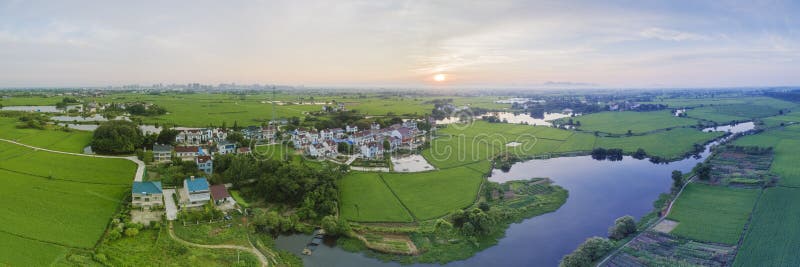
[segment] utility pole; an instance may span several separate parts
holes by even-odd
[[[272,89],[272,119],[271,124],[272,122],[273,126],[277,127],[275,124],[277,123],[276,118],[276,109],[275,100],[276,102],[275,95],[275,87],[273,84]]]

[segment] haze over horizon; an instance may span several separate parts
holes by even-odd
[[[457,1],[335,1],[279,1],[215,2],[211,1],[129,2],[84,1],[64,2],[0,0],[0,87],[95,86],[164,83],[259,83],[319,86],[492,87],[734,87],[800,85],[800,21],[795,17],[800,11],[800,3],[792,1],[671,1],[665,3],[613,1],[561,1],[553,2],[501,1],[464,3]]]

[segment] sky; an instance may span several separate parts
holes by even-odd
[[[800,84],[800,1],[471,1],[343,1],[30,1],[0,0],[0,87],[53,87],[168,83],[218,83],[332,86],[531,88],[543,87],[592,88],[791,86]]]

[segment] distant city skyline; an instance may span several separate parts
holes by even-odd
[[[256,1],[225,2],[205,1],[131,2],[87,1],[30,1],[0,0],[0,87],[66,87],[202,83],[215,85],[221,83],[302,85],[310,87],[436,87],[551,88],[640,88],[783,86],[800,85],[800,3],[793,1],[540,1]]]

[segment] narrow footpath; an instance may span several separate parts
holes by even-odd
[[[173,228],[173,224],[174,223],[170,222],[168,231],[171,238],[176,241],[189,246],[212,249],[231,249],[240,250],[251,253],[257,256],[262,266],[269,266],[269,263],[267,257],[254,247],[248,247],[233,245],[211,245],[199,244],[186,241],[181,239],[174,234]]]
[[[679,191],[672,200],[663,215],[643,230],[638,232],[634,237],[630,239],[624,244],[616,249],[611,253],[607,255],[604,259],[594,266],[601,266],[608,260],[620,251],[631,242],[637,238],[643,233],[650,230],[661,222],[667,218],[675,202],[687,186],[690,183],[694,180],[696,176],[692,176],[684,184]]]
[[[145,169],[145,163],[137,158],[136,156],[130,156],[126,157],[120,156],[109,156],[89,154],[85,154],[68,152],[60,151],[37,147],[17,142],[12,140],[4,139],[0,138],[0,141],[2,141],[26,147],[33,149],[37,151],[44,151],[54,153],[64,154],[69,155],[89,157],[100,158],[105,158],[124,159],[129,160],[137,164],[137,169],[133,180],[139,182],[143,181],[143,177]]]

